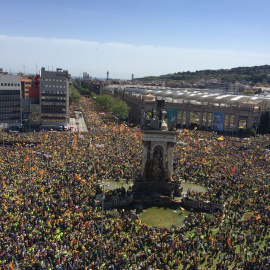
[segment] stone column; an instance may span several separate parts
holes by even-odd
[[[201,110],[200,113],[199,124],[199,128],[201,128],[203,124],[203,110]]]
[[[167,146],[168,147],[167,154],[167,163],[168,161],[167,170],[167,176],[169,181],[171,181],[173,168],[173,151],[174,143],[169,142]]]
[[[148,157],[148,152],[149,142],[145,141],[143,141],[143,146],[144,146],[143,150],[143,154],[142,167],[142,172],[144,172],[146,161],[147,163]]]
[[[248,118],[246,124],[246,129],[248,129],[253,128],[255,117],[254,116],[254,112],[251,112],[248,116]]]
[[[181,110],[181,120],[180,125],[182,129],[183,127],[183,116],[184,112],[185,111]]]
[[[230,129],[231,115],[232,114],[229,114],[228,119],[227,127],[227,131],[231,130]]]
[[[189,127],[190,123],[189,124],[190,120],[190,109],[189,106],[186,112],[186,127]]]
[[[168,153],[168,149],[163,151],[162,150],[163,157],[163,161],[162,165],[164,169],[167,169]]]
[[[209,117],[209,112],[206,112],[206,128],[208,128],[208,127],[209,121],[208,123],[209,119],[208,121]]]
[[[239,120],[239,116],[238,111],[234,116],[234,131],[238,131],[239,123],[238,124]]]

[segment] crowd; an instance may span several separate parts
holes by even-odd
[[[80,105],[89,131],[84,133],[44,131],[29,133],[1,133],[3,141],[16,142],[12,147],[0,147],[0,205],[0,269],[139,269],[143,270],[170,269],[269,269],[270,261],[270,240],[269,236],[270,214],[270,192],[269,183],[270,153],[264,147],[270,144],[270,137],[264,136],[246,139],[223,137],[213,132],[204,132],[196,130],[181,130],[176,139],[185,143],[174,146],[174,178],[201,184],[208,188],[207,193],[192,193],[194,197],[210,200],[218,194],[226,205],[224,213],[194,213],[194,218],[183,226],[174,228],[159,228],[142,223],[140,219],[132,218],[129,210],[105,210],[103,232],[101,236],[101,208],[93,205],[92,201],[96,194],[99,181],[106,179],[116,180],[122,178],[129,180],[133,178],[135,172],[141,168],[142,152],[141,129],[115,122],[90,99],[82,98]],[[107,191],[108,196],[112,196],[112,191]],[[116,191],[124,194],[123,190]]]

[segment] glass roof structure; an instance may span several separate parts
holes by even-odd
[[[228,107],[234,106],[243,107],[260,107],[266,109],[270,109],[270,96],[267,97],[258,95],[249,96],[247,95],[239,95],[231,93],[219,91],[203,89],[194,89],[190,88],[186,89],[161,87],[155,86],[146,86],[116,85],[111,85],[103,88],[108,91],[122,91],[136,95],[140,95],[144,96],[150,94],[154,96],[158,99],[163,99],[167,102],[182,103],[188,102],[195,105],[208,105]]]

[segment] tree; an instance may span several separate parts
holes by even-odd
[[[246,90],[242,92],[244,93],[242,94],[247,95],[254,95],[255,94],[253,90],[249,89]]]
[[[119,119],[123,120],[127,118],[129,114],[130,108],[125,102],[120,100],[116,100],[116,101],[113,105],[110,110],[113,114],[118,116]]]
[[[70,98],[70,103],[75,102],[75,103],[79,103],[81,97],[79,93],[78,93],[74,87],[72,87],[71,96],[70,94],[69,100]]]
[[[130,107],[128,107],[126,103],[118,98],[115,98],[109,95],[98,95],[100,96],[96,96],[95,99],[99,104],[111,112],[120,119],[122,120],[127,118],[129,114]]]
[[[96,98],[96,99],[99,104],[109,110],[110,110],[114,103],[114,98],[112,96],[108,95],[101,95]]]

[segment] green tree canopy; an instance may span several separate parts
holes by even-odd
[[[81,97],[77,90],[72,86],[71,90],[71,94],[69,98],[71,103],[73,102],[78,103],[79,103]]]
[[[122,120],[127,118],[129,114],[130,107],[123,101],[119,100],[120,101],[116,101],[113,105],[110,110],[113,114],[118,116],[118,118]]]
[[[230,82],[234,83],[237,81],[249,81],[254,85],[258,83],[265,85],[270,83],[270,65],[261,65],[263,66],[243,67],[238,67],[230,69],[208,70],[203,70],[192,72],[189,71],[185,72],[180,72],[157,76],[151,76],[142,78],[138,78],[135,80],[145,81],[168,80],[180,81],[189,82],[195,82],[201,79],[216,79],[222,82]]]
[[[73,85],[81,95],[88,96],[91,94],[90,90],[86,88],[81,87],[76,81],[73,81]]]
[[[99,104],[109,110],[110,110],[114,103],[114,98],[112,96],[108,95],[98,95],[96,99]]]
[[[111,112],[120,119],[122,120],[127,118],[129,114],[130,107],[123,101],[118,98],[115,98],[109,95],[98,95],[100,96],[96,96],[95,99],[99,104]]]

